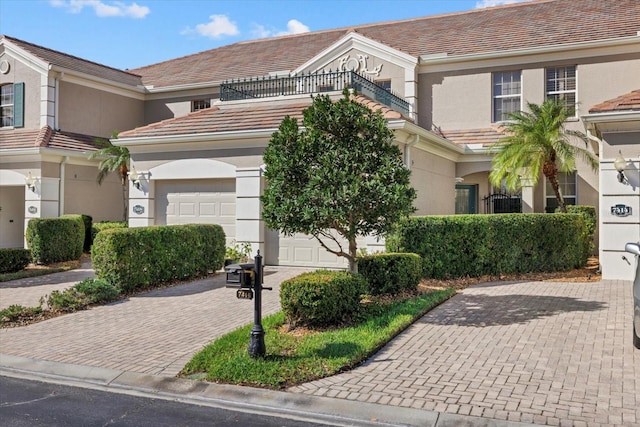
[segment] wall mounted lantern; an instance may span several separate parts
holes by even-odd
[[[29,172],[27,177],[25,179],[26,188],[35,193],[36,191],[36,186],[39,181],[39,178],[35,177],[32,176],[31,172]]]
[[[142,188],[142,181],[147,179],[147,176],[151,174],[148,172],[140,172],[136,171],[135,167],[132,166],[131,170],[129,172],[129,179],[132,183],[135,188],[139,190],[143,189]]]
[[[627,162],[622,155],[621,151],[619,151],[619,153],[614,161],[614,166],[618,173],[617,177],[619,182],[622,183],[628,183],[628,181],[624,173],[624,172]]]

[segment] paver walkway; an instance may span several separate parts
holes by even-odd
[[[291,388],[293,392],[499,419],[550,425],[599,426],[640,426],[640,350],[633,349],[631,337],[632,298],[630,281],[606,281],[593,283],[499,283],[472,286],[429,313],[403,333],[361,367],[333,377]]]
[[[82,257],[80,268],[64,272],[56,273],[0,283],[0,309],[4,309],[14,304],[29,307],[38,306],[40,302],[40,298],[51,293],[54,289],[60,291],[71,287],[86,278],[91,278],[95,276],[92,267],[90,257]]]

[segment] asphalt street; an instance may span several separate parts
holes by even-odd
[[[185,403],[74,387],[0,376],[0,424],[5,427],[61,427],[120,426],[142,427],[215,426],[280,427],[310,427],[326,425],[264,415]]]

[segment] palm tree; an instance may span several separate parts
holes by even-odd
[[[129,151],[126,147],[113,145],[108,139],[95,139],[95,143],[104,147],[88,155],[88,159],[101,158],[98,168],[97,182],[101,185],[106,176],[111,172],[118,171],[121,180],[123,199],[124,210],[123,215],[123,220],[126,221],[128,212],[126,195],[127,185],[128,167],[130,160],[130,155]],[[119,133],[115,130],[112,135],[112,139],[117,139]]]
[[[490,182],[495,186],[500,186],[503,180],[509,190],[518,190],[526,179],[531,185],[536,185],[541,172],[549,181],[554,191],[561,212],[567,212],[563,197],[560,191],[557,177],[559,172],[570,172],[575,170],[577,157],[582,158],[594,171],[598,171],[598,159],[587,149],[588,139],[584,133],[566,129],[565,124],[568,118],[573,116],[564,104],[563,100],[548,99],[540,105],[527,103],[529,112],[516,112],[508,115],[509,121],[504,124],[506,136],[493,145],[491,150],[497,152],[492,161],[492,169],[489,175]],[[571,143],[572,138],[585,143],[585,149]]]

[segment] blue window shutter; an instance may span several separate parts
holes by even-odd
[[[14,127],[19,128],[24,127],[24,83],[14,83]]]

